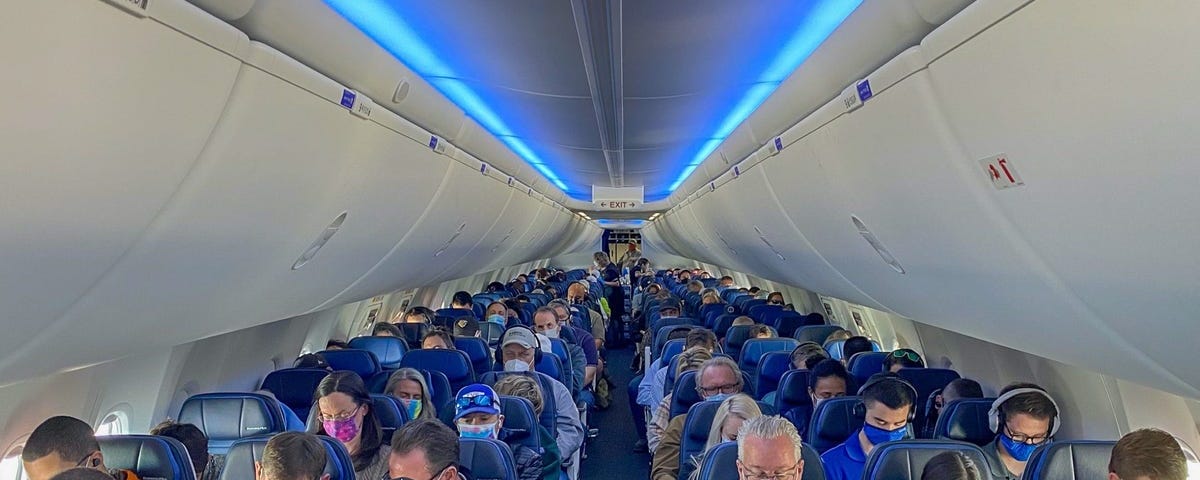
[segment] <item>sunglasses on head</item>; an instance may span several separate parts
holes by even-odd
[[[462,397],[457,400],[457,406],[460,410],[474,406],[483,407],[490,407],[494,405],[491,397],[487,395],[477,395],[470,397]]]
[[[890,353],[891,358],[899,359],[906,358],[914,362],[920,362],[920,356],[916,352],[909,350],[897,350]]]

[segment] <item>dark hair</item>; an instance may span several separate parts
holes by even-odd
[[[300,432],[285,432],[274,436],[266,444],[261,460],[262,475],[268,480],[316,480],[322,477],[327,461],[326,451],[320,440],[311,434]],[[357,459],[355,468],[359,469]],[[375,446],[376,452],[379,447]]]
[[[698,346],[702,346],[711,350],[715,347],[717,340],[715,334],[710,330],[702,328],[694,328],[687,332],[685,343],[685,349]]]
[[[757,293],[761,291],[760,287],[754,286],[752,286],[747,289],[748,294],[749,293]]]
[[[458,291],[453,294],[451,302],[453,304],[462,305],[470,307],[473,303],[471,294],[465,291]]]
[[[66,461],[76,462],[101,449],[91,426],[79,419],[67,416],[55,416],[44,421],[32,432],[23,449],[21,456],[23,461],[32,462],[45,457],[52,453],[56,453]]]
[[[408,317],[413,316],[420,316],[424,317],[424,323],[433,324],[436,314],[434,311],[426,307],[420,306],[415,306],[406,311],[402,319],[407,320]]]
[[[901,348],[889,353],[886,357],[883,364],[883,370],[888,371],[895,365],[899,364],[904,368],[924,368],[925,366],[920,354],[911,349],[905,348]],[[910,356],[916,356],[917,360],[912,360]]]
[[[451,429],[440,421],[429,419],[419,419],[410,422],[395,431],[391,443],[392,454],[404,455],[416,450],[422,451],[429,465],[429,474],[434,475],[452,465],[456,465],[459,457],[458,435]]]
[[[973,379],[965,378],[958,378],[950,382],[944,387],[942,395],[945,397],[947,393],[953,391],[957,398],[983,398],[984,396],[981,384]]]
[[[52,480],[113,480],[113,476],[103,471],[94,468],[80,467],[76,467],[60,472],[49,479]]]
[[[863,403],[869,407],[874,403],[881,403],[889,409],[897,409],[907,406],[911,409],[915,404],[915,398],[913,389],[904,385],[907,383],[897,375],[888,373],[879,373],[871,376],[867,381],[864,388],[859,393],[862,398]]]
[[[777,296],[778,296],[781,303],[785,301],[784,297],[782,293],[783,292],[775,291],[777,292],[772,292],[767,295],[768,303],[772,297]]]
[[[379,450],[382,443],[382,434],[381,425],[374,411],[372,400],[363,380],[358,374],[351,371],[337,371],[328,375],[320,382],[314,395],[314,401],[336,393],[342,393],[349,396],[358,406],[368,406],[360,432],[360,445],[358,453],[352,456],[355,470],[361,470],[367,467],[374,459]],[[322,422],[318,422],[310,433],[326,435]]]
[[[496,293],[505,290],[505,287],[503,283],[497,281],[493,281],[486,286],[486,291],[490,293]]]
[[[1007,419],[1017,414],[1026,414],[1037,419],[1048,419],[1053,420],[1058,417],[1058,411],[1054,404],[1048,397],[1048,393],[1042,394],[1030,392],[1016,395],[1002,403],[999,409],[1002,416]],[[1034,389],[1046,392],[1044,388],[1036,384],[1023,382],[1017,382],[1004,387],[999,394],[1000,396],[1017,389]]]
[[[296,359],[293,365],[294,368],[309,368],[328,369],[330,366],[324,356],[319,353],[309,353],[302,355]]]
[[[398,337],[402,340],[406,340],[405,336],[399,328],[393,324],[385,322],[377,322],[372,329],[372,335],[377,336],[381,333],[385,333],[394,337]]]
[[[1132,480],[1143,477],[1153,480],[1186,480],[1188,476],[1187,460],[1177,440],[1167,432],[1149,428],[1135,431],[1123,436],[1113,448],[1108,467],[1109,472],[1114,473],[1123,480]]]
[[[348,349],[349,347],[348,343],[344,341],[336,339],[330,339],[326,345],[326,350],[338,348],[341,349]]]
[[[487,311],[491,309],[494,305],[499,304],[505,308],[506,312],[501,315],[507,316],[507,310],[510,309],[515,310],[519,310],[520,306],[514,307],[514,306],[510,306],[509,302],[511,302],[515,305],[517,303],[510,299],[505,301],[493,301],[488,304],[484,309],[485,319],[487,314]]]
[[[686,339],[690,333],[694,328],[690,326],[679,326],[668,331],[667,340],[680,339]]]
[[[769,326],[760,324],[754,326],[750,329],[748,333],[751,338],[756,337],[760,335],[766,334],[771,337],[775,336],[774,332]]]
[[[810,368],[808,387],[814,391],[817,384],[820,379],[836,376],[844,380],[847,386],[847,389],[851,388],[851,378],[844,365],[840,361],[824,358]]]
[[[185,446],[197,475],[197,479],[201,477],[209,461],[208,446],[208,440],[204,433],[196,426],[189,423],[182,424],[167,420],[152,428],[149,432],[151,435],[168,437],[177,440]]]
[[[727,281],[725,280],[733,281],[733,279],[732,277],[728,275],[725,275],[720,278],[720,281]]]
[[[448,347],[452,349],[456,347],[455,346],[453,335],[444,328],[438,327],[430,329],[421,339],[422,345],[426,339],[433,337],[440,337]]]
[[[847,359],[852,358],[854,354],[864,352],[872,352],[874,349],[873,345],[868,338],[861,336],[855,336],[846,340],[843,345],[843,358]]]
[[[945,451],[933,457],[924,466],[920,480],[980,480],[981,476],[979,469],[972,460],[961,452],[953,451]]]

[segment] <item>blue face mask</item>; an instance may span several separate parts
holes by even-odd
[[[406,408],[409,420],[413,420],[417,419],[420,414],[422,408],[422,404],[421,400],[417,399],[412,399],[408,400],[407,399]]]
[[[719,394],[712,395],[703,399],[706,401],[710,401],[721,402],[733,395],[722,393],[717,393]]]
[[[505,317],[498,314],[492,314],[487,317],[487,321],[493,323],[500,325],[505,325],[506,321]]]
[[[888,431],[868,424],[864,424],[863,431],[870,443],[876,445],[887,442],[903,440],[906,437],[908,429],[907,425]]]
[[[465,438],[487,438],[496,439],[496,423],[477,425],[460,424],[458,426],[460,437]]]
[[[1001,442],[1006,451],[1016,460],[1023,462],[1027,461],[1033,453],[1040,445],[1029,444],[1016,441],[1005,434],[1001,434]]]

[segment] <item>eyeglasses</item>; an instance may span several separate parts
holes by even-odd
[[[1019,433],[1015,433],[1005,424],[1005,434],[1015,442],[1035,445],[1039,445],[1046,442],[1049,438],[1049,434],[1038,435],[1036,436],[1031,436]]]
[[[339,414],[332,416],[328,416],[323,414],[319,414],[319,419],[323,421],[342,421],[352,417],[361,409],[361,405],[349,412]]]
[[[707,388],[699,386],[697,388],[698,392],[705,396],[720,394],[732,394],[738,392],[740,389],[740,385],[734,384],[729,384]]]
[[[92,453],[89,453],[76,463],[75,467],[85,467],[85,463],[96,453],[94,452],[90,452]]]
[[[436,474],[431,477],[430,476],[430,480],[436,479],[442,476],[445,471],[451,466],[449,465],[439,470]],[[410,477],[401,477],[390,479],[386,476],[383,478],[390,480],[416,480]]]
[[[470,397],[459,397],[456,404],[459,410],[460,410],[474,406],[483,407],[489,407],[493,406],[492,398],[488,395],[477,395]]]
[[[756,472],[749,469],[738,459],[737,465],[745,474],[744,478],[747,480],[792,480],[798,477],[798,470],[800,465],[800,461],[788,468],[786,473],[774,473]]]
[[[890,353],[889,356],[895,359],[899,359],[906,358],[914,362],[921,362],[920,357],[915,351],[907,350],[897,350]]]

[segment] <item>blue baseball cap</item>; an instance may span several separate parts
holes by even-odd
[[[501,414],[499,397],[491,387],[483,384],[473,384],[462,388],[456,396],[455,403],[456,413],[453,420],[457,420],[467,415],[474,413],[484,413],[496,415]]]

